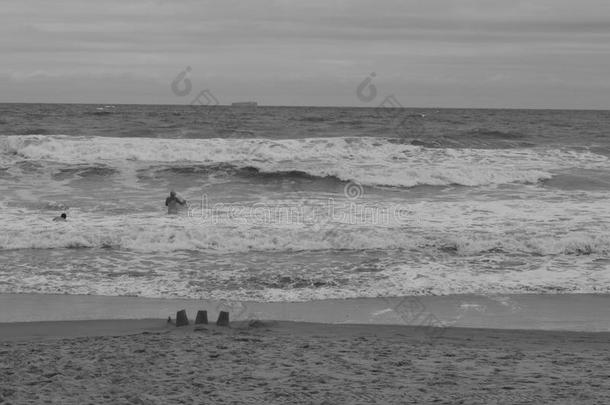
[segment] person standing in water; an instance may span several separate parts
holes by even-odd
[[[171,190],[170,195],[170,196],[166,198],[165,204],[168,208],[168,214],[178,214],[178,205],[183,206],[186,204],[186,200],[178,196],[174,190]]]

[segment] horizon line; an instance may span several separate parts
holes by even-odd
[[[238,109],[277,108],[349,108],[372,109],[380,108],[391,109],[406,109],[447,110],[528,110],[551,111],[610,111],[610,107],[605,109],[601,108],[583,108],[571,107],[567,108],[547,107],[455,107],[423,106],[417,107],[411,106],[391,107],[369,106],[343,105],[265,105],[258,104],[250,107],[244,106],[233,106],[229,104],[205,105],[196,105],[180,103],[136,103],[122,102],[118,103],[106,102],[25,102],[12,102],[0,101],[0,105],[9,104],[24,104],[33,105],[37,104],[46,105],[81,105],[134,106],[138,105],[147,106],[179,106],[199,108],[231,107]]]

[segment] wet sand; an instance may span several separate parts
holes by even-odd
[[[300,403],[305,404],[426,404],[503,404],[512,403],[597,404],[610,403],[610,333],[453,328],[433,329],[414,326],[329,324],[257,321],[232,323],[230,329],[208,325],[177,328],[163,320],[83,321],[0,324],[0,404],[229,404],[233,403],[262,404]]]
[[[610,332],[610,295],[598,294],[531,294],[486,296],[474,295],[427,296],[411,297],[339,299],[300,302],[233,302],[205,300],[77,295],[23,294],[0,294],[0,322],[61,321],[74,320],[167,318],[168,314],[174,316],[177,309],[185,308],[191,317],[199,309],[207,309],[211,320],[215,318],[220,310],[230,311],[232,320],[265,319],[320,323],[342,323],[420,325],[424,322],[434,325],[474,328],[562,330],[602,332]]]

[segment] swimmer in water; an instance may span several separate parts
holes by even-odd
[[[67,217],[66,213],[62,213],[61,215],[54,218],[53,217],[53,221],[58,222],[65,222],[67,221]]]
[[[186,204],[186,200],[176,195],[176,192],[173,190],[171,190],[170,195],[166,200],[165,204],[168,208],[168,214],[178,214],[178,205],[182,206]]]

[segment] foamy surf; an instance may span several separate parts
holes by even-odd
[[[332,176],[344,181],[354,181],[364,185],[381,186],[412,187],[418,185],[462,185],[471,187],[491,184],[532,183],[551,178],[553,171],[568,168],[594,169],[599,168],[607,169],[610,165],[608,157],[588,152],[553,149],[503,149],[499,150],[475,149],[428,148],[400,143],[378,138],[314,138],[277,140],[265,139],[163,139],[51,136],[32,136],[0,137],[0,148],[4,159],[62,163],[72,165],[104,165],[109,171],[147,164],[165,163],[182,167],[192,164],[215,166],[226,164],[239,168],[252,167],[263,173],[277,173],[300,172],[322,178]]]
[[[217,204],[198,207],[194,204],[177,217],[144,212],[118,215],[106,215],[95,212],[71,211],[69,222],[58,224],[39,214],[19,208],[4,207],[5,216],[0,220],[4,233],[0,236],[0,249],[102,248],[146,252],[190,250],[222,253],[257,251],[365,250],[378,249],[428,250],[433,254],[477,255],[491,252],[525,255],[609,255],[610,239],[605,225],[610,219],[610,207],[603,203],[526,200],[451,202],[375,203],[310,199],[301,201],[273,200],[251,204]],[[568,217],[565,213],[571,210],[575,213]]]
[[[0,142],[0,291],[291,301],[332,298],[414,295],[538,293],[608,293],[610,200],[607,125],[610,115],[598,112],[443,110],[426,113],[423,131],[397,139],[382,114],[366,109],[281,109],[261,107],[254,113],[218,108],[202,117],[200,109],[175,107],[117,106],[112,115],[99,113],[90,106],[64,106],[46,120],[50,107],[18,105],[4,122]],[[180,215],[168,217],[164,201],[172,188],[190,202]],[[66,224],[51,221],[62,212],[68,213]],[[36,122],[29,122],[30,111],[39,109]]]
[[[526,258],[522,256],[490,254],[474,256],[439,255],[423,252],[414,255],[390,251],[364,251],[360,252],[330,251],[315,251],[286,254],[274,252],[250,252],[246,254],[210,255],[187,252],[140,253],[136,254],[106,250],[90,252],[80,249],[71,249],[60,255],[48,255],[39,250],[29,251],[24,255],[14,251],[5,252],[5,257],[11,260],[11,269],[0,265],[0,274],[5,282],[0,285],[0,292],[103,295],[257,301],[300,301],[365,297],[412,296],[465,294],[489,295],[512,294],[610,293],[610,274],[599,256],[572,256],[566,268],[566,256],[554,256]],[[45,263],[44,269],[40,269],[42,259]]]

